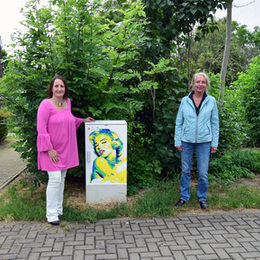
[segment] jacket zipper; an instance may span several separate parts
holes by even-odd
[[[196,113],[196,122],[195,137],[195,143],[197,143],[198,137],[198,118],[201,110],[204,105],[205,107],[205,102],[206,104],[205,99],[201,107],[198,116]],[[195,114],[196,112],[196,107],[195,109]]]
[[[193,102],[191,103],[195,111],[196,117],[196,121],[195,136],[195,143],[197,143],[198,135],[197,137],[198,133],[198,119],[199,115],[197,115],[196,110],[196,108],[194,106]],[[205,105],[205,99],[200,109],[201,110],[204,105]]]
[[[197,143],[197,139],[199,138],[197,138],[198,132],[198,116],[196,112],[196,107],[195,109],[193,102],[192,104],[193,108],[195,111],[196,116],[196,120],[195,135],[195,143]]]
[[[197,138],[198,132],[198,115],[196,115],[196,123],[195,136],[195,143],[197,143],[197,139],[199,138]]]

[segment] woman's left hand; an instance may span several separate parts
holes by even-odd
[[[86,118],[82,121],[87,122],[92,122],[96,120],[90,117],[88,117]]]
[[[211,147],[211,153],[216,153],[217,149],[217,147]]]

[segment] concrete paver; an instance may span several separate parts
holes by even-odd
[[[14,141],[15,140],[10,140],[8,139],[0,143],[0,189],[5,186],[8,182],[9,181],[22,171],[26,167],[26,163],[20,158],[20,154],[17,152],[12,148],[10,146]]]
[[[165,260],[170,259],[182,260],[197,259],[201,260],[220,259],[260,259],[260,210],[254,211],[217,214],[181,215],[174,218],[128,219],[112,219],[99,221],[95,223],[70,223],[64,222],[57,228],[46,223],[32,222],[0,222],[0,259],[85,259],[89,260],[118,259]]]

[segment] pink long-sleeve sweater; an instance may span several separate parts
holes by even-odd
[[[38,134],[37,138],[38,160],[38,169],[46,171],[55,171],[68,169],[79,165],[78,154],[76,131],[77,129],[84,120],[73,116],[71,112],[71,103],[69,98],[67,98],[67,108],[62,110],[57,110],[51,103],[48,99],[44,99],[41,103],[38,109],[37,118],[37,128]],[[58,154],[58,163],[52,162],[49,157],[48,150],[54,149]]]

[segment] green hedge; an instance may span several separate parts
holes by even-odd
[[[5,110],[0,110],[0,143],[4,140],[5,140],[6,137],[8,133],[7,124],[6,126],[6,121],[9,116],[9,112],[3,111]]]
[[[212,180],[228,184],[231,183],[237,179],[242,178],[252,178],[256,174],[260,172],[260,149],[234,149],[224,153],[220,158],[216,158],[210,161],[209,170],[210,175],[209,176],[210,180]]]

